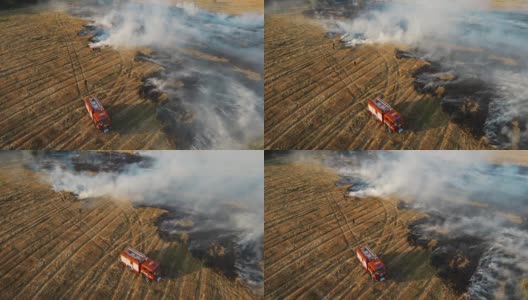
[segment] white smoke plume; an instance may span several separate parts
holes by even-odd
[[[97,11],[97,15],[91,17],[95,25],[107,29],[108,38],[91,44],[92,47],[111,46],[117,48],[144,46],[150,46],[174,48],[183,46],[190,42],[197,43],[208,43],[220,32],[227,35],[236,34],[239,29],[263,25],[263,16],[253,13],[248,13],[238,16],[231,16],[220,13],[210,13],[188,3],[171,3],[167,1],[149,0],[140,2],[127,1],[120,4],[105,7],[105,11]],[[225,25],[214,28],[209,24],[191,23],[198,14],[208,15],[210,19],[218,19],[217,23]],[[229,27],[228,22],[235,24],[239,27]]]
[[[482,162],[486,155],[485,152],[475,151],[458,151],[454,152],[448,151],[406,151],[402,152],[395,152],[381,153],[378,160],[364,162],[359,169],[355,168],[349,169],[345,167],[339,170],[344,174],[358,176],[370,182],[373,187],[350,194],[353,196],[371,196],[369,195],[386,196],[391,195],[414,196],[421,199],[436,199],[438,195],[442,195],[441,191],[453,183],[453,174],[462,174],[467,167],[476,166]]]
[[[263,176],[263,151],[148,151],[141,154],[154,158],[154,165],[150,168],[132,167],[123,173],[81,173],[57,167],[48,172],[46,178],[52,185],[55,190],[75,193],[81,199],[105,196],[111,197],[119,201],[131,201],[136,204],[145,205],[158,205],[181,206],[206,214],[213,213],[218,210],[225,209],[230,205],[236,205],[239,209],[231,213],[231,226],[245,233],[243,239],[253,239],[263,235],[263,197],[264,193]]]
[[[263,271],[261,267],[264,247],[264,188],[263,151],[146,151],[136,155],[117,153],[78,152],[44,153],[36,153],[31,166],[37,170],[43,171],[43,179],[49,183],[54,190],[74,193],[80,201],[87,201],[95,197],[108,197],[117,201],[130,201],[135,205],[159,207],[168,211],[157,219],[156,224],[162,238],[180,240],[188,249],[208,266],[225,274],[230,278],[237,277],[258,293],[263,289]],[[208,258],[208,248],[218,242],[225,250],[226,258]],[[182,222],[192,224],[182,228]],[[188,237],[183,240],[178,239],[184,234]]]
[[[528,39],[525,33],[528,26],[528,12],[516,11],[494,11],[489,0],[434,1],[422,0],[410,0],[376,6],[372,6],[357,17],[349,20],[340,20],[328,23],[334,26],[328,30],[338,28],[337,32],[343,33],[341,41],[351,48],[363,44],[382,44],[386,43],[419,49],[424,58],[440,62],[445,67],[456,71],[467,78],[478,78],[487,82],[497,93],[491,100],[489,112],[484,130],[489,140],[503,148],[518,147],[525,148],[528,144],[528,131],[526,127],[526,107],[528,107],[528,96],[523,88],[528,80],[527,66],[528,62]],[[519,120],[520,133],[516,133],[512,128],[514,120]]]
[[[338,21],[337,25],[346,32],[350,34],[354,34],[361,33],[363,36],[361,40],[350,39],[351,43],[387,43],[387,42],[408,44],[415,46],[426,46],[441,39],[446,39],[454,37],[458,32],[458,24],[461,18],[471,12],[486,9],[489,2],[485,0],[436,1],[422,0],[414,0],[410,1],[406,1],[400,4],[393,4],[385,9],[378,11],[371,11],[355,19],[348,21]],[[344,37],[346,40],[349,36]]]
[[[511,127],[505,125],[511,125],[511,120],[521,120],[528,115],[528,87],[528,70],[523,72],[500,71],[494,72],[494,80],[497,84],[498,88],[499,99],[490,106],[491,113],[494,117],[487,120],[486,124],[488,128],[499,128],[501,134],[507,136],[509,141],[517,139],[523,141],[528,141],[528,130],[519,130],[519,136],[515,137]],[[511,148],[512,144],[505,144],[504,147]],[[488,132],[489,136],[494,132]]]
[[[499,221],[494,221],[487,218],[473,218],[471,219],[462,219],[459,225],[460,232],[469,231],[470,235],[487,237],[488,248],[480,260],[479,265],[474,275],[472,276],[468,290],[468,295],[475,299],[487,299],[503,282],[506,288],[504,299],[522,299],[523,293],[520,289],[521,280],[525,279],[528,274],[528,231],[506,226]]]
[[[228,15],[223,13],[207,11],[190,4],[158,0],[134,1],[130,0],[72,9],[73,13],[92,21],[80,34],[92,35],[90,47],[94,48],[111,47],[117,50],[147,48],[153,51],[148,55],[141,53],[137,58],[161,65],[162,71],[149,75],[143,86],[154,86],[157,97],[152,101],[167,99],[158,106],[157,115],[169,140],[179,149],[244,149],[261,147],[264,129],[263,113],[264,15],[250,12],[239,15]],[[149,99],[151,91],[147,90],[142,95]]]
[[[348,165],[344,163],[335,167],[343,175],[361,178],[369,184],[365,189],[354,192],[350,192],[350,196],[358,198],[371,197],[389,197],[408,198],[413,200],[413,206],[423,211],[439,213],[447,217],[444,225],[453,237],[467,235],[477,237],[485,242],[486,249],[472,278],[467,293],[474,299],[487,299],[494,294],[501,284],[506,284],[505,299],[521,299],[521,281],[528,276],[528,229],[514,225],[510,221],[498,215],[490,216],[488,211],[500,211],[514,215],[528,216],[528,167],[508,164],[496,164],[490,163],[493,153],[485,151],[398,151],[396,152],[377,152],[375,158],[363,160],[359,165]],[[480,211],[475,208],[471,215],[454,214],[453,207],[465,203],[474,202],[488,205],[489,209]]]

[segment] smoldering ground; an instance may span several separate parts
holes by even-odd
[[[164,131],[177,149],[233,149],[262,147],[263,131],[263,58],[264,18],[262,14],[251,13],[235,16],[205,11],[188,4],[174,4],[163,1],[152,0],[143,2],[125,1],[107,4],[68,7],[68,11],[74,15],[87,19],[87,25],[80,31],[79,35],[90,35],[90,48],[112,47],[117,49],[141,47],[150,48],[151,54],[139,53],[136,59],[149,61],[161,66],[164,70],[149,75],[143,79],[143,85],[138,92],[142,96],[158,103],[158,118],[161,122]]]
[[[107,196],[119,201],[130,201],[136,206],[158,207],[168,210],[156,221],[161,238],[174,239],[186,245],[193,255],[200,258],[208,266],[222,272],[231,279],[238,278],[257,290],[261,290],[263,283],[263,271],[261,264],[263,257],[263,168],[262,163],[263,153],[259,151],[150,151],[137,154],[85,152],[69,152],[35,153],[30,167],[43,172],[43,180],[49,183],[54,190],[74,193],[80,201],[86,201],[94,197]],[[98,168],[98,166],[112,165],[112,168]]]
[[[474,151],[432,152],[402,151],[372,153],[365,159],[355,159],[356,153],[344,155],[346,159],[333,157],[325,159],[347,180],[340,180],[337,184],[349,183],[360,187],[349,192],[350,201],[360,201],[366,197],[396,197],[402,199],[411,199],[410,204],[399,205],[400,209],[412,208],[425,212],[430,216],[410,225],[409,242],[431,250],[431,263],[438,269],[438,275],[457,291],[476,299],[491,299],[500,288],[506,299],[521,299],[523,294],[522,282],[528,275],[528,229],[525,222],[520,224],[509,217],[515,215],[525,219],[528,215],[528,184],[528,167],[509,164],[492,164],[488,158],[492,153]]]
[[[46,170],[51,171],[55,168],[67,169],[76,172],[96,172],[119,173],[125,172],[129,167],[133,166],[137,168],[151,168],[154,160],[150,157],[134,154],[118,152],[102,152],[72,151],[56,151],[52,152],[46,151],[31,151],[28,156],[30,163],[25,166],[36,171]]]
[[[442,106],[455,122],[467,127],[477,137],[485,136],[490,143],[502,148],[528,148],[528,133],[527,129],[528,97],[524,88],[528,79],[528,39],[525,32],[528,27],[528,13],[520,11],[493,11],[486,0],[438,1],[413,0],[396,3],[373,4],[367,1],[367,5],[359,7],[350,5],[340,8],[339,13],[313,14],[318,18],[322,19],[327,26],[331,36],[340,35],[342,41],[346,47],[360,47],[366,44],[378,44],[391,43],[411,50],[409,55],[397,56],[403,58],[421,58],[439,66],[437,68],[424,70],[418,73],[417,84],[418,90],[432,93],[443,99]],[[438,76],[449,72],[456,76],[450,79],[438,80]],[[325,7],[315,10],[324,12],[329,10]],[[330,11],[336,10],[336,6],[332,4]],[[441,86],[441,91],[436,89]]]

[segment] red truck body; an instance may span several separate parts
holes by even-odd
[[[98,98],[94,96],[86,97],[84,100],[86,108],[89,114],[97,129],[103,132],[107,132],[110,130],[111,126],[110,116],[109,115]]]
[[[129,267],[134,273],[138,274],[142,274],[151,281],[158,281],[161,279],[160,272],[160,265],[156,262],[140,252],[129,247],[120,253],[120,262],[125,266]]]
[[[379,98],[372,100],[368,100],[368,109],[371,114],[375,117],[377,121],[381,123],[390,131],[399,133],[403,131],[403,119],[401,115],[388,104]]]
[[[387,271],[385,266],[381,260],[368,246],[362,246],[355,249],[357,257],[364,269],[368,271],[371,275],[372,279],[376,281],[384,281],[387,275]]]

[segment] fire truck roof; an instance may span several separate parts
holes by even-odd
[[[384,112],[382,113],[385,113],[391,110],[391,109],[390,105],[389,105],[379,98],[377,98],[373,100],[374,104]]]
[[[97,97],[93,96],[89,96],[91,97],[88,97],[89,102],[92,107],[94,111],[99,111],[103,109],[102,105],[100,101]]]
[[[143,254],[136,250],[131,248],[127,248],[124,252],[128,255],[139,261],[141,263],[147,259],[147,257]]]
[[[377,257],[376,255],[369,247],[365,246],[364,247],[360,247],[360,251],[364,254],[368,261],[369,261],[377,259]]]

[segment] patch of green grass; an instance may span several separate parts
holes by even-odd
[[[163,268],[165,273],[169,276],[175,276],[178,274],[186,274],[191,273],[200,269],[202,265],[201,261],[193,257],[186,247],[182,246],[172,247],[165,252],[165,254],[161,260],[161,266],[167,266],[167,268]]]

